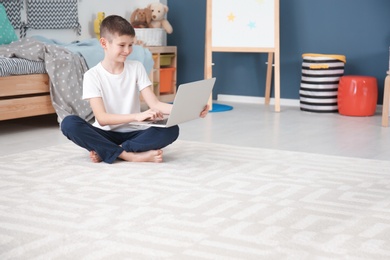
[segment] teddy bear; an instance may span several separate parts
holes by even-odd
[[[151,21],[152,13],[150,9],[148,8],[144,8],[142,9],[138,8],[131,13],[130,21],[131,25],[135,28],[148,28]]]
[[[173,33],[173,28],[169,22],[165,17],[165,16],[168,11],[168,6],[165,5],[159,2],[154,3],[150,4],[146,7],[150,9],[152,14],[151,18],[151,22],[149,24],[149,28],[162,28],[169,34]]]

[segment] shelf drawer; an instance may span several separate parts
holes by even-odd
[[[173,54],[161,54],[160,59],[160,66],[170,66],[172,62],[172,59],[176,56]]]
[[[173,93],[174,79],[175,68],[161,68],[160,71],[160,93]]]

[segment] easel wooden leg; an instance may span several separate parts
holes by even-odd
[[[212,78],[212,53],[210,52],[205,52],[205,68],[204,75],[205,79],[209,79]],[[213,106],[212,99],[212,94],[211,94],[208,101],[209,111],[211,111]]]
[[[275,101],[275,112],[280,112],[280,52],[278,51],[276,51],[274,55],[275,55],[274,60],[274,89],[275,95],[274,93]]]
[[[266,76],[266,81],[265,98],[265,104],[268,105],[270,104],[270,100],[272,76],[273,58],[274,57],[273,52],[269,52],[268,55],[267,71]]]
[[[390,93],[390,75],[387,75],[385,79],[384,90],[383,104],[382,111],[382,126],[384,127],[388,127],[389,121],[389,111]]]
[[[212,16],[212,12],[211,8],[212,6],[212,2],[211,0],[207,0],[206,15],[206,20],[205,41],[205,56],[204,63],[205,61],[204,70],[204,79],[208,79],[212,78],[212,54],[211,45],[212,34],[211,27]],[[208,101],[209,110],[212,110],[213,103],[212,102],[212,94],[211,94]]]

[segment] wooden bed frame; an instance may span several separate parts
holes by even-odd
[[[20,118],[41,115],[56,113],[52,105],[50,95],[50,84],[48,74],[30,74],[32,75],[27,75],[0,77],[0,121],[4,120]]]

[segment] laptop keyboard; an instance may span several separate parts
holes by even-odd
[[[169,118],[164,118],[166,119],[155,120],[150,122],[150,124],[152,124],[165,125],[167,123],[168,119]]]

